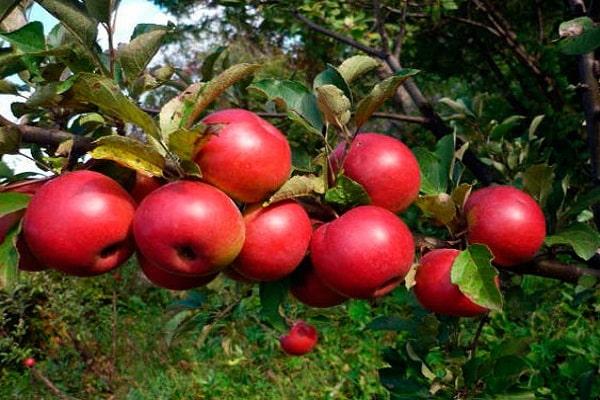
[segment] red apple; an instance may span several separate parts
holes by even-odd
[[[44,265],[77,276],[91,276],[101,274],[116,268],[129,258],[133,251],[133,242],[131,238],[131,224],[135,210],[135,203],[124,189],[115,181],[99,173],[83,170],[64,174],[49,181],[40,188],[33,197],[25,213],[23,225],[23,232],[26,242],[35,258]]]
[[[162,186],[162,182],[158,178],[137,172],[135,174],[135,181],[132,188],[128,191],[132,197],[138,204],[150,193]]]
[[[284,335],[279,338],[281,347],[287,354],[299,356],[311,352],[317,343],[318,339],[318,335],[316,330],[313,326],[308,324],[303,321],[297,321],[292,327],[287,335]]]
[[[511,186],[495,186],[478,190],[472,193],[465,205],[465,211],[468,225],[467,238],[470,243],[478,243],[488,245],[494,257],[494,263],[500,266],[512,266],[530,261],[543,244],[546,232],[545,218],[541,209],[534,199],[524,192]]]
[[[415,280],[414,292],[418,300],[423,307],[428,310],[439,314],[463,317],[470,317],[482,314],[489,311],[487,308],[477,305],[469,299],[460,291],[459,287],[451,282],[451,270],[455,259],[460,252],[454,249],[439,249],[431,251],[421,258],[420,263],[417,269]]]
[[[32,357],[28,357],[22,361],[24,367],[25,366],[27,368],[33,368],[36,364],[36,360]]]
[[[306,254],[311,239],[312,229],[310,218],[302,206],[293,200],[286,200],[264,207],[259,204],[250,205],[244,213],[244,219],[246,227],[246,236],[243,248],[233,265],[234,269],[242,275],[252,280],[259,281],[271,281],[278,280],[290,274],[300,263]]]
[[[135,240],[142,255],[167,272],[178,274],[198,276],[213,275],[228,266],[238,255],[243,245],[245,228],[242,216],[234,202],[221,191],[205,183],[182,180],[165,185],[148,195],[139,206],[134,217],[133,228]]]
[[[367,298],[383,296],[400,284],[412,265],[414,254],[414,240],[408,227],[393,213],[383,208],[375,206],[359,206],[347,212],[337,219],[320,227],[314,232],[311,244],[311,257],[315,270],[323,282],[332,289],[345,296],[355,298]]]
[[[187,290],[206,285],[216,278],[218,274],[203,276],[183,276],[170,273],[158,267],[154,264],[138,254],[138,262],[145,276],[154,284],[159,287],[172,290]]]
[[[361,184],[369,195],[373,204],[387,209],[393,212],[404,211],[418,196],[420,185],[420,172],[418,162],[409,148],[399,140],[389,136],[375,133],[361,133],[356,136],[344,154],[344,143],[339,144],[330,157],[334,171],[342,168],[344,175]]]
[[[301,264],[294,272],[291,277],[290,290],[294,297],[303,303],[311,307],[322,308],[326,308],[335,306],[341,304],[348,299],[334,291],[325,285],[316,273],[309,259],[305,259]]]
[[[280,187],[287,179],[291,170],[291,149],[284,135],[276,128],[257,116],[247,111],[234,109],[219,111],[208,116],[202,121],[207,125],[214,126],[216,132],[200,150],[196,158],[198,164],[201,170],[205,181],[219,188],[236,200],[244,202],[258,202]]]

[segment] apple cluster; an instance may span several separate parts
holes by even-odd
[[[212,134],[194,159],[202,172],[202,180],[183,179],[165,184],[156,179],[137,174],[135,186],[128,192],[114,180],[102,174],[88,170],[68,172],[45,182],[36,181],[10,189],[33,195],[24,215],[22,233],[17,242],[22,270],[36,271],[51,268],[72,275],[84,277],[102,274],[117,268],[135,252],[144,275],[157,286],[173,290],[186,290],[207,284],[222,272],[230,278],[244,282],[267,282],[289,277],[291,294],[310,307],[333,307],[351,298],[366,299],[384,296],[402,282],[413,264],[415,245],[411,231],[397,215],[408,207],[419,195],[420,173],[417,161],[410,149],[397,139],[377,133],[359,133],[350,143],[342,142],[330,155],[331,176],[343,174],[361,185],[371,200],[370,204],[352,208],[331,221],[312,220],[300,201],[290,199],[269,203],[265,201],[286,182],[291,172],[291,149],[286,137],[275,127],[252,112],[240,109],[228,109],[212,113],[203,120]],[[526,194],[512,187],[498,186],[475,191],[465,205],[469,242],[486,244],[491,250],[498,265],[510,266],[530,260],[540,247],[545,233],[544,217],[538,205]],[[422,257],[416,276],[415,294],[425,308],[439,313],[462,316],[473,316],[488,310],[469,300],[450,280],[451,267],[459,252],[453,249],[434,250]],[[315,329],[300,321],[280,343],[290,355],[311,351],[317,340]],[[4,235],[22,216],[22,210],[0,218],[0,234]]]
[[[466,238],[470,244],[485,244],[492,254],[494,264],[500,268],[507,267],[514,267],[532,260],[542,245],[546,234],[545,218],[540,207],[531,196],[516,188],[509,186],[493,186],[474,191],[468,198],[463,208],[467,225]],[[414,292],[422,307],[439,314],[463,317],[471,317],[485,313],[490,310],[473,302],[451,282],[451,270],[459,251],[454,249],[437,249],[429,252],[422,257],[416,272]],[[495,285],[500,284],[496,278]]]

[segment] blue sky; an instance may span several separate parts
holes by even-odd
[[[161,10],[154,4],[146,0],[122,0],[117,15],[117,20],[114,38],[115,44],[128,42],[135,26],[140,23],[146,23],[165,24],[170,20],[174,21],[174,18]],[[32,8],[28,21],[41,21],[44,25],[44,30],[47,34],[53,26],[57,23],[57,20],[40,7],[36,3]],[[34,163],[23,157],[10,155],[2,157],[1,159],[17,172],[37,170]],[[14,119],[10,109],[10,104],[15,101],[23,101],[15,96],[0,95],[0,115],[9,118]],[[98,39],[99,43],[103,48],[107,48],[107,38],[106,33],[100,27]]]

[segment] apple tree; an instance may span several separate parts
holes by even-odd
[[[279,340],[287,354],[300,355],[313,351],[321,337],[290,304],[304,304],[306,309],[337,307],[347,310],[347,324],[366,318],[364,333],[391,332],[395,344],[381,351],[386,364],[378,376],[392,398],[435,398],[574,396],[592,398],[600,393],[597,365],[600,355],[593,343],[580,350],[573,363],[563,362],[564,380],[574,387],[554,387],[550,383],[554,370],[535,365],[547,361],[528,336],[501,337],[507,325],[527,323],[528,295],[541,293],[529,277],[540,277],[570,285],[577,305],[587,301],[597,314],[600,180],[597,63],[592,52],[599,46],[595,6],[570,0],[570,9],[553,5],[550,19],[561,22],[556,44],[535,45],[533,33],[545,40],[544,6],[535,1],[539,29],[520,38],[504,12],[525,19],[513,1],[504,8],[486,0],[413,3],[404,1],[356,3],[341,11],[338,2],[216,2],[226,23],[220,32],[259,36],[255,42],[267,49],[282,48],[284,58],[306,68],[296,71],[273,60],[220,48],[204,54],[202,62],[152,63],[163,45],[184,46],[186,35],[203,34],[191,26],[138,24],[128,44],[113,44],[118,1],[38,0],[37,4],[61,21],[48,32],[40,21],[27,21],[23,9],[29,2],[10,1],[1,7],[0,92],[20,97],[10,105],[14,118],[0,114],[0,151],[30,157],[47,176],[35,172],[16,174],[2,164],[0,278],[3,295],[10,299],[31,273],[46,274],[48,269],[83,278],[113,272],[136,252],[138,276],[166,289],[183,291],[230,279],[226,294],[235,298],[211,315],[193,290],[182,300],[188,304],[168,320],[168,343],[213,314],[211,326],[257,296],[261,311],[256,321],[275,333],[290,332]],[[505,98],[467,91],[464,82],[454,93],[444,78],[481,69],[481,59]],[[464,29],[479,29],[492,36],[503,58],[489,52],[486,41]],[[517,92],[506,75],[513,66],[524,83]],[[65,395],[38,371],[34,376],[56,394]],[[177,10],[205,2],[160,2]],[[25,352],[9,354],[37,372]],[[106,50],[98,45],[99,28],[109,37]],[[443,92],[455,95],[428,97],[438,82]],[[565,64],[577,66],[576,78],[562,72]],[[9,346],[26,335],[14,328]],[[473,62],[459,69],[456,53]],[[442,67],[428,78],[438,56]]]

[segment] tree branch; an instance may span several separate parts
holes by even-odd
[[[310,28],[325,35],[356,48],[368,54],[379,58],[386,62],[394,72],[400,71],[402,67],[398,58],[393,55],[378,49],[372,48],[345,36],[321,26],[302,15],[295,10],[291,12],[297,19],[305,24]],[[421,113],[427,121],[426,127],[433,132],[436,137],[439,138],[452,133],[451,129],[434,110],[430,102],[425,98],[413,79],[409,78],[404,83],[405,88]],[[468,149],[464,155],[462,161],[478,180],[485,186],[497,181],[491,169],[477,158],[473,152]]]
[[[539,87],[543,93],[548,99],[555,110],[560,110],[563,105],[563,100],[555,81],[551,76],[543,72],[537,59],[530,54],[522,44],[517,41],[517,35],[503,15],[498,11],[494,4],[486,0],[473,0],[474,4],[483,12],[505,43],[513,52],[516,58],[523,65],[528,68],[536,79]]]
[[[2,116],[0,116],[0,125],[10,127],[18,130],[21,135],[21,140],[27,143],[43,145],[49,146],[47,145],[57,146],[64,141],[72,139],[77,149],[85,152],[90,150],[94,147],[91,139],[85,137],[74,135],[68,132],[52,128],[45,128],[15,123],[10,121]]]
[[[376,112],[372,114],[372,118],[388,119],[405,122],[425,125],[428,121],[423,117],[392,113],[380,112]],[[287,114],[283,113],[269,112],[256,112],[256,114],[264,118],[275,118],[280,119],[287,118]]]
[[[593,53],[589,53],[577,56],[578,74],[581,87],[581,99],[585,116],[588,139],[588,145],[590,150],[592,171],[595,186],[600,186],[600,87],[597,79],[594,73],[594,65],[596,61]],[[580,0],[569,0],[569,4],[575,17],[579,17],[586,14],[585,4]],[[600,228],[600,204],[594,204],[592,208],[594,215],[594,221],[597,228]]]
[[[367,46],[359,42],[338,33],[325,28],[318,24],[312,21],[295,10],[293,10],[292,13],[294,17],[306,25],[313,30],[317,32],[321,33],[334,39],[338,41],[346,44],[350,46],[358,49],[368,54],[381,59],[385,59],[387,55],[384,51]]]

